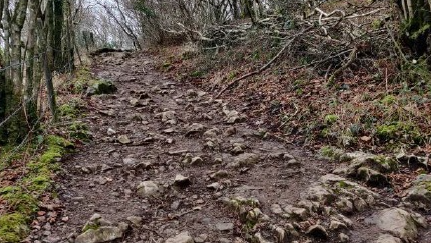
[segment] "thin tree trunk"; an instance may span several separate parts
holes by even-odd
[[[238,4],[238,0],[232,0],[233,15],[234,19],[239,19],[240,17],[240,12]]]
[[[22,68],[24,59],[22,56],[22,48],[21,39],[22,31],[26,18],[28,4],[28,0],[16,0],[12,16],[11,10],[7,8],[9,6],[10,2],[6,0],[4,3],[4,8],[3,28],[5,35],[5,52],[6,68],[8,69],[5,73],[5,82],[4,95],[6,102],[5,116],[7,117],[13,115],[7,124],[7,139],[9,143],[16,143],[21,141],[28,131],[27,121],[25,116],[22,102],[23,100],[23,68]]]
[[[6,116],[7,103],[6,94],[6,78],[4,72],[0,72],[0,122],[4,120],[5,120]],[[5,126],[1,126],[0,129],[0,145],[4,145],[7,141],[6,136],[7,136]],[[0,67],[2,68],[4,67],[2,57],[0,54]]]
[[[62,51],[63,25],[64,16],[63,7],[63,0],[53,0],[53,26],[48,31],[52,31],[51,39],[51,43],[48,42],[48,48],[52,48],[53,57],[52,64],[54,68],[53,71],[59,71],[65,63],[65,58],[64,60]]]
[[[26,110],[29,120],[33,124],[37,119],[37,101],[36,97],[37,93],[34,93],[35,87],[34,72],[38,72],[37,68],[37,64],[38,60],[34,57],[37,55],[35,50],[37,38],[36,34],[37,14],[40,3],[38,0],[32,0],[29,4],[28,28],[27,47],[26,53],[27,53],[26,71],[26,75],[25,92],[24,101],[26,104]]]

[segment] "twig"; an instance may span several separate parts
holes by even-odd
[[[336,57],[340,56],[344,54],[352,51],[354,49],[349,49],[340,52],[334,55],[332,55],[326,58],[321,60],[317,60],[303,65],[294,67],[289,69],[289,71],[292,71],[307,67],[315,65],[320,65],[320,64],[330,60]]]
[[[389,69],[385,68],[385,85],[387,95],[389,91],[388,84],[388,70]]]
[[[177,23],[177,25],[190,32],[193,33],[197,34],[200,38],[201,41],[213,41],[213,39],[205,37],[201,32],[194,30],[191,29],[186,27],[185,25],[181,23]]]
[[[355,46],[352,50],[350,54],[349,53],[348,61],[334,72],[331,76],[328,81],[331,86],[333,84],[335,79],[340,73],[351,65],[354,61],[356,57],[356,54],[358,50],[359,49]]]
[[[220,97],[224,92],[232,87],[238,82],[247,78],[261,73],[271,66],[281,55],[296,39],[298,37],[303,34],[309,30],[314,27],[308,27],[299,33],[294,35],[282,48],[271,60],[259,69],[256,71],[251,72],[240,77],[234,80],[230,83],[218,93],[215,97],[216,99]]]
[[[385,22],[385,26],[390,36],[392,41],[394,44],[396,49],[399,53],[399,54],[405,63],[406,62],[408,61],[403,52],[399,44],[395,39],[394,35],[392,31],[389,27],[387,22]]]

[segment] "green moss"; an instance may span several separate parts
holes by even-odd
[[[257,222],[256,221],[252,221],[248,220],[242,225],[242,230],[247,233],[252,231],[255,226]]]
[[[205,73],[203,73],[205,72],[201,70],[197,70],[193,72],[189,75],[194,78],[199,78],[203,77]]]
[[[380,20],[380,19],[376,19],[371,23],[371,27],[376,30],[382,27],[383,25],[383,21]]]
[[[46,144],[50,147],[54,146],[55,147],[57,146],[62,148],[63,149],[73,149],[74,147],[73,143],[72,143],[66,139],[65,138],[53,135],[50,135],[46,137]]]
[[[398,124],[391,124],[389,125],[382,125],[378,127],[377,128],[377,136],[382,139],[388,139],[396,137],[396,135],[400,130]]]
[[[34,173],[40,174],[47,171],[55,171],[58,169],[58,165],[56,163],[67,151],[74,148],[73,144],[67,140],[61,137],[53,135],[49,135],[51,136],[46,137],[45,142],[47,149],[40,157],[38,161],[34,161],[28,164],[29,169]]]
[[[411,124],[403,122],[396,122],[389,124],[381,125],[376,128],[376,135],[379,139],[383,141],[387,141],[392,139],[397,140],[401,142],[411,142],[416,143],[418,144],[422,142],[423,138],[420,133],[417,127]]]
[[[331,114],[329,114],[325,116],[324,120],[326,124],[331,125],[335,123],[339,118],[337,115]]]
[[[85,232],[89,230],[96,230],[100,228],[100,223],[96,222],[92,223],[87,223],[82,230],[82,232]]]
[[[88,132],[88,128],[84,123],[80,122],[75,122],[69,126],[69,135],[72,139],[73,138],[86,141],[87,140],[89,140],[90,136]]]
[[[354,188],[353,186],[348,184],[344,181],[340,181],[336,183],[336,186],[339,188],[345,189],[349,189]]]
[[[20,188],[15,186],[8,186],[6,187],[0,188],[0,195],[8,194],[10,193],[14,193],[20,190]]]
[[[32,215],[38,210],[38,199],[52,184],[52,174],[58,168],[57,160],[63,156],[73,145],[65,139],[60,137],[51,135],[44,139],[46,150],[38,159],[31,162],[27,165],[27,174],[16,184],[20,186],[8,186],[0,189],[0,199],[7,203],[8,208],[11,213],[0,216],[0,242],[12,242],[10,243],[20,242],[26,236],[29,230],[26,224],[30,223]]]
[[[77,70],[75,74],[75,78],[68,83],[69,87],[69,90],[74,94],[82,94],[92,81],[94,80],[90,71],[89,67],[83,66]]]
[[[397,98],[395,96],[391,95],[386,95],[380,102],[385,105],[388,106],[394,104],[397,100]]]
[[[331,134],[331,130],[328,128],[323,128],[321,132],[320,131],[320,136],[324,138],[326,138],[330,136]]]
[[[431,182],[427,181],[429,182],[423,182],[422,185],[424,185],[427,190],[430,191],[431,191]]]
[[[78,110],[72,105],[68,103],[66,104],[64,104],[58,107],[58,113],[61,117],[74,118],[77,116],[78,112]]]
[[[45,164],[53,162],[57,159],[61,157],[61,150],[56,148],[51,148],[53,149],[50,149],[41,156],[40,161],[43,164]]]
[[[323,157],[332,161],[340,161],[342,158],[344,154],[344,151],[341,150],[332,146],[324,146],[319,150],[319,154]]]
[[[399,166],[397,161],[393,158],[380,155],[378,156],[376,156],[373,160],[384,168],[384,171],[380,171],[383,172],[390,172],[395,171],[397,170]]]
[[[26,178],[26,180],[24,180],[24,184],[25,184],[27,189],[31,191],[42,192],[47,190],[50,186],[52,182],[51,176],[48,174],[42,174],[37,176]]]
[[[5,201],[8,205],[10,207],[14,209],[14,211],[27,215],[34,213],[38,208],[37,204],[37,200],[31,195],[27,193],[25,193],[21,187],[10,186],[8,187],[2,188],[0,191],[0,195],[1,199]]]
[[[0,242],[15,243],[21,242],[22,239],[26,236],[29,231],[29,229],[27,225],[29,219],[25,216],[19,213],[11,213],[13,214],[8,214],[0,216]]]
[[[170,68],[172,64],[169,62],[167,61],[163,63],[162,66],[165,70],[166,69]]]

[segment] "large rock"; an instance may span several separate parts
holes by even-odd
[[[235,160],[227,165],[228,168],[243,167],[251,166],[259,162],[260,160],[260,156],[256,154],[252,153],[243,153],[245,154],[241,154],[233,158]]]
[[[398,208],[390,208],[381,211],[376,215],[376,219],[375,223],[380,229],[393,235],[400,238],[405,241],[408,242],[412,241],[416,239],[418,234],[418,230],[414,219],[410,213],[402,209]]]
[[[317,238],[327,239],[328,238],[328,234],[326,230],[323,226],[319,225],[312,225],[314,226],[310,226],[306,232],[307,235],[310,235]]]
[[[384,174],[394,171],[398,169],[398,162],[394,158],[390,157],[381,156],[359,152],[354,153],[349,153],[344,156],[352,160],[351,161],[346,170],[346,174],[352,177],[358,178],[366,182],[370,186],[386,186],[390,184],[387,178]]]
[[[116,92],[117,90],[116,86],[110,81],[101,79],[101,80],[96,81],[94,84],[87,88],[87,93],[86,91],[87,96],[105,94],[110,94]]]
[[[199,134],[204,132],[203,131],[205,128],[205,126],[199,123],[195,123],[191,124],[191,125],[187,127],[187,131],[185,135],[188,136],[195,134]]]
[[[391,185],[390,184],[388,180],[387,177],[378,171],[371,169],[367,167],[361,167],[357,170],[357,174],[356,174],[358,178],[363,180],[364,181],[370,186],[374,186],[378,187]]]
[[[375,170],[383,173],[390,172],[397,170],[399,166],[398,162],[393,158],[391,157],[385,157],[385,156],[369,154],[360,152],[355,152],[357,153],[348,153],[347,152],[346,157],[352,159],[351,162],[349,166],[349,173],[353,173],[359,168],[364,166]]]
[[[380,235],[379,235],[378,239],[373,242],[375,243],[402,243],[401,239],[400,239],[389,234],[382,234]]]
[[[428,158],[414,155],[408,155],[404,153],[401,153],[397,155],[396,158],[400,163],[406,164],[410,167],[414,167],[413,168],[417,167],[421,167],[425,169],[428,169],[429,166],[427,160],[428,162]]]
[[[175,111],[164,111],[164,112],[157,114],[156,117],[161,117],[163,123],[167,123],[173,125],[177,124],[176,113]]]
[[[156,183],[152,181],[145,181],[141,183],[140,183],[137,188],[137,192],[138,196],[145,198],[150,197],[158,197],[163,191],[163,189]]]
[[[206,131],[203,135],[205,138],[213,138],[217,137],[217,136],[220,132],[221,131],[217,128],[213,128],[211,129]]]
[[[430,209],[431,207],[431,175],[427,175],[423,174],[424,175],[419,175],[415,181],[413,182],[413,186],[408,190],[407,195],[407,196],[403,198],[403,200],[408,201],[414,204],[416,207],[424,209]]]
[[[223,109],[223,113],[227,116],[226,121],[228,124],[232,124],[237,122],[242,121],[243,117],[241,117],[238,111],[234,110],[228,110],[227,107],[224,106]]]
[[[177,174],[174,180],[174,185],[181,187],[186,187],[190,185],[191,183],[191,181],[189,177],[186,177],[180,174]]]
[[[108,242],[112,241],[116,239],[122,238],[125,232],[128,228],[128,225],[125,223],[118,223],[120,224],[116,227],[112,226],[101,226],[97,228],[93,229],[89,229],[75,239],[75,243],[97,243]]]
[[[183,232],[178,235],[174,237],[170,238],[165,241],[165,243],[194,243],[194,241],[189,232]]]
[[[306,199],[319,202],[324,204],[331,203],[336,198],[334,194],[330,191],[321,185],[317,185],[310,187],[307,191],[302,197]]]
[[[273,242],[269,241],[263,237],[261,233],[259,232],[254,235],[254,240],[258,243],[271,243]]]
[[[380,195],[359,184],[355,182],[350,181],[340,176],[332,174],[328,174],[321,177],[320,181],[326,186],[333,189],[335,191],[339,191],[339,194],[344,194],[351,195],[352,193],[359,197],[363,198],[368,203],[370,203],[371,198],[378,198],[379,196]]]
[[[291,205],[287,205],[284,207],[284,211],[285,211],[287,215],[297,217],[297,218],[305,220],[308,214],[307,210],[303,208],[295,207]]]
[[[230,231],[234,229],[234,224],[232,223],[218,223],[214,226],[220,231]]]

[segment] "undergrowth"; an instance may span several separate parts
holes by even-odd
[[[20,172],[21,175],[16,180],[11,183],[6,181],[6,186],[0,187],[0,203],[4,204],[4,209],[0,218],[0,242],[6,242],[11,243],[20,242],[27,236],[30,231],[29,225],[33,219],[35,214],[39,209],[38,205],[41,197],[52,192],[55,173],[60,169],[60,160],[68,153],[74,149],[74,145],[73,141],[77,140],[84,141],[90,139],[88,128],[84,123],[75,120],[81,117],[82,109],[85,103],[79,96],[90,81],[91,75],[87,68],[83,68],[77,71],[77,79],[73,81],[73,86],[69,86],[77,96],[72,97],[60,97],[60,105],[58,111],[62,121],[54,127],[47,128],[42,125],[39,132],[24,149],[19,150],[10,160],[16,162],[23,161],[30,156],[30,161],[24,164],[19,162]],[[43,129],[55,130],[58,135],[44,135]],[[8,149],[3,149],[1,156],[9,156],[8,151],[13,151],[13,147]],[[40,154],[36,156],[33,154]]]
[[[378,152],[392,152],[402,149],[413,150],[430,145],[431,125],[431,73],[426,59],[411,60],[403,64],[398,60],[385,57],[372,58],[373,68],[364,69],[358,66],[351,72],[339,78],[333,86],[328,86],[324,74],[310,68],[301,68],[292,70],[292,65],[311,62],[304,57],[294,59],[286,56],[261,74],[252,76],[226,92],[225,98],[240,105],[247,104],[248,116],[263,118],[265,123],[273,132],[282,133],[293,142],[318,147],[329,145],[351,150],[359,149],[372,150]],[[226,49],[204,51],[191,57],[183,58],[181,47],[171,47],[159,53],[161,63],[170,62],[169,70],[160,68],[185,82],[190,82],[207,90],[219,90],[236,78],[255,70],[269,61],[280,48],[280,43],[260,33],[256,33],[239,46]]]
[[[15,186],[7,186],[0,189],[0,199],[5,202],[8,208],[8,212],[0,216],[0,242],[6,242],[11,243],[20,242],[29,232],[28,224],[30,223],[33,216],[38,211],[38,201],[41,196],[49,190],[52,185],[54,172],[59,169],[58,160],[68,152],[74,146],[63,138],[49,134],[44,140],[45,152],[41,154],[38,158],[33,159],[27,166],[26,173]]]

